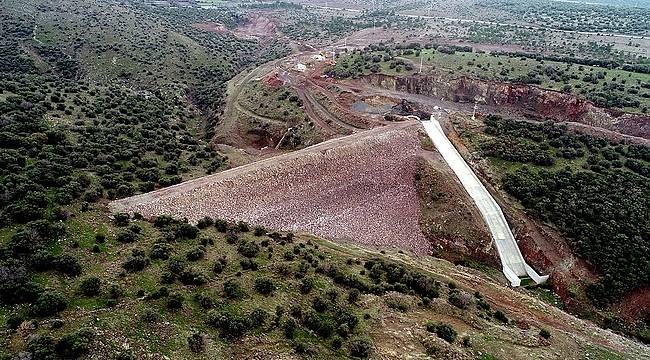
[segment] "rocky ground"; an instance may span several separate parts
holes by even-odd
[[[431,250],[419,227],[420,209],[415,183],[416,155],[420,148],[419,127],[415,122],[403,122],[371,130],[358,134],[333,140],[296,152],[261,161],[161,190],[113,202],[110,206],[117,211],[138,212],[147,217],[169,214],[196,222],[204,216],[245,221],[287,231],[303,231],[333,239],[354,241],[366,245],[401,248],[419,254],[427,254]]]

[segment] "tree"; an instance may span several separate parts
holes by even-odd
[[[90,277],[83,280],[80,285],[80,289],[81,293],[87,296],[97,296],[100,292],[100,285],[101,283],[99,278],[95,277]]]
[[[359,358],[368,358],[370,355],[372,347],[372,343],[366,339],[357,339],[350,343],[348,348],[350,352],[351,356]]]
[[[36,316],[43,317],[51,316],[55,315],[64,310],[67,306],[67,302],[65,298],[60,294],[56,292],[43,292],[38,298],[33,306],[33,311]]]
[[[268,278],[264,277],[260,277],[255,280],[255,284],[254,286],[256,291],[264,295],[270,295],[276,288],[276,287],[272,280]]]

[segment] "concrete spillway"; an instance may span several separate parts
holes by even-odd
[[[541,276],[525,262],[507,222],[501,209],[494,199],[472,170],[452,144],[444,133],[440,123],[431,116],[431,121],[422,121],[423,127],[446,162],[456,175],[478,208],[491,233],[499,254],[503,269],[503,273],[513,286],[519,286],[521,282],[520,277],[528,276],[538,284],[545,282],[549,275]]]

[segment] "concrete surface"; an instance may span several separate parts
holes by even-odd
[[[488,227],[495,242],[503,268],[503,273],[513,286],[519,286],[521,282],[520,277],[528,276],[538,284],[545,282],[549,275],[541,276],[525,262],[507,222],[501,209],[494,199],[451,143],[445,134],[440,124],[432,115],[430,121],[422,121],[423,127],[444,159],[459,179],[463,186],[475,203]]]

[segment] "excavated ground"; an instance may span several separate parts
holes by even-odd
[[[306,149],[257,162],[153,192],[113,202],[110,207],[115,211],[137,212],[149,218],[163,214],[169,214],[196,222],[204,216],[245,221],[287,231],[302,231],[333,239],[354,241],[366,245],[385,247],[396,247],[418,254],[428,254],[432,249],[419,227],[420,209],[415,183],[417,154],[420,149],[419,124],[409,121],[377,128],[349,136],[328,141]]]

